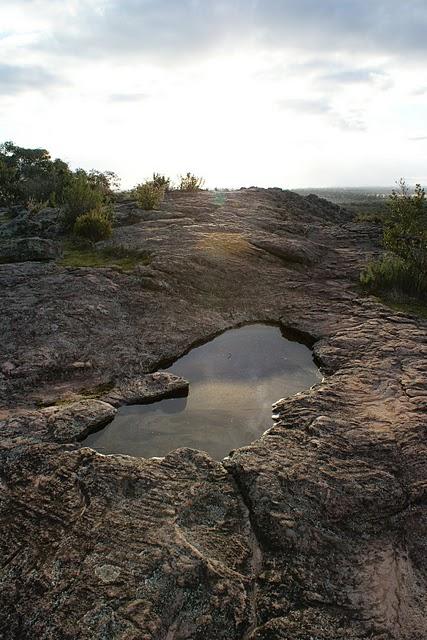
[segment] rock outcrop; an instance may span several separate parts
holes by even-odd
[[[389,309],[357,292],[357,279],[361,266],[380,251],[372,225],[354,223],[346,212],[320,199],[277,190],[251,190],[170,194],[160,210],[129,225],[131,204],[119,210],[123,225],[115,229],[112,242],[151,252],[149,279],[163,286],[146,286],[147,276],[110,269],[64,268],[52,262],[0,265],[1,306],[0,391],[3,407],[0,460],[1,520],[0,628],[3,639],[44,640],[212,640],[424,640],[427,636],[427,418],[427,321]],[[277,401],[269,430],[252,445],[232,452],[223,462],[215,462],[202,452],[180,448],[162,459],[139,459],[126,456],[103,456],[81,445],[81,436],[109,421],[120,404],[154,398],[160,389],[186,393],[185,381],[164,379],[165,374],[150,375],[194,345],[236,324],[252,321],[274,321],[310,344],[325,375],[323,382],[307,392]],[[105,388],[97,399],[82,401],[82,391]],[[35,402],[58,402],[71,395],[73,403],[37,408]]]

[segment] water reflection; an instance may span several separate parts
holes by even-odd
[[[121,453],[144,457],[161,456],[178,447],[190,447],[207,451],[213,458],[222,459],[232,449],[248,444],[271,426],[271,405],[280,398],[292,395],[319,381],[321,376],[312,359],[311,351],[303,345],[284,339],[278,327],[262,325],[250,325],[224,333],[208,343],[192,350],[167,370],[190,381],[190,390],[187,398],[168,399],[149,405],[122,407],[113,422],[101,431],[88,437],[85,443],[103,453]]]

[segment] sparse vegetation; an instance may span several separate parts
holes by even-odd
[[[424,189],[420,185],[416,185],[415,192],[411,194],[404,180],[400,180],[398,189],[393,191],[389,199],[389,208],[384,221],[383,236],[384,246],[388,253],[379,261],[369,264],[361,274],[361,283],[370,292],[380,294],[385,298],[394,302],[404,302],[410,299],[420,299],[425,301],[427,296],[427,207]]]
[[[197,191],[203,187],[204,183],[204,178],[198,177],[188,171],[184,176],[181,176],[178,188],[182,191]]]
[[[158,173],[153,173],[153,176],[151,182],[155,185],[159,187],[161,187],[166,191],[168,191],[171,187],[171,180],[170,178]]]
[[[97,242],[106,239],[111,236],[112,230],[111,222],[105,213],[99,209],[95,209],[85,214],[80,215],[75,221],[73,229],[74,234],[81,237],[89,240],[92,242]]]
[[[134,194],[139,207],[145,210],[150,210],[158,208],[164,198],[165,192],[165,187],[152,181],[147,181],[136,186],[134,190]]]
[[[387,210],[386,203],[380,201],[380,202],[375,205],[371,206],[364,205],[360,205],[360,209],[356,216],[356,222],[364,223],[365,222],[381,225],[384,224],[385,220],[387,216]],[[357,210],[356,207],[352,210]]]
[[[30,215],[33,215],[38,213],[43,209],[47,207],[49,203],[48,201],[38,201],[34,198],[32,197],[31,196],[26,205],[26,207]]]

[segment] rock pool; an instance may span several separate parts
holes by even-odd
[[[293,395],[320,381],[321,375],[313,360],[312,353],[305,345],[286,339],[277,326],[254,324],[226,331],[209,342],[194,348],[166,370],[187,379],[190,384],[188,397],[167,399],[150,404],[121,407],[113,421],[101,431],[91,434],[84,443],[104,454],[118,453],[146,457],[161,456],[178,447],[189,447],[207,451],[214,459],[222,459],[233,449],[249,444],[272,425],[272,404],[281,398]]]

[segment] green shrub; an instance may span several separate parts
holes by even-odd
[[[188,171],[185,176],[180,176],[179,190],[184,191],[196,191],[202,188],[204,182],[204,178],[198,177]]]
[[[81,173],[74,176],[71,183],[65,191],[64,197],[65,203],[65,207],[63,221],[65,229],[69,230],[73,228],[78,217],[90,211],[101,209],[104,199],[102,192],[91,184],[85,173]]]
[[[151,210],[157,208],[163,200],[165,193],[165,187],[154,183],[153,181],[147,181],[147,182],[137,185],[133,191],[139,207],[145,210]]]
[[[112,230],[111,222],[103,211],[95,209],[79,216],[77,218],[74,224],[73,230],[76,235],[94,242],[106,239],[111,236]]]
[[[362,286],[372,293],[379,294],[383,294],[387,297],[396,301],[405,298],[424,298],[427,294],[427,272],[419,270],[417,266],[398,256],[392,254],[384,256],[381,260],[368,264],[361,274],[360,279]]]
[[[169,178],[164,175],[157,173],[153,173],[153,176],[151,182],[155,185],[159,187],[161,187],[166,191],[170,190],[171,182],[170,178]]]

